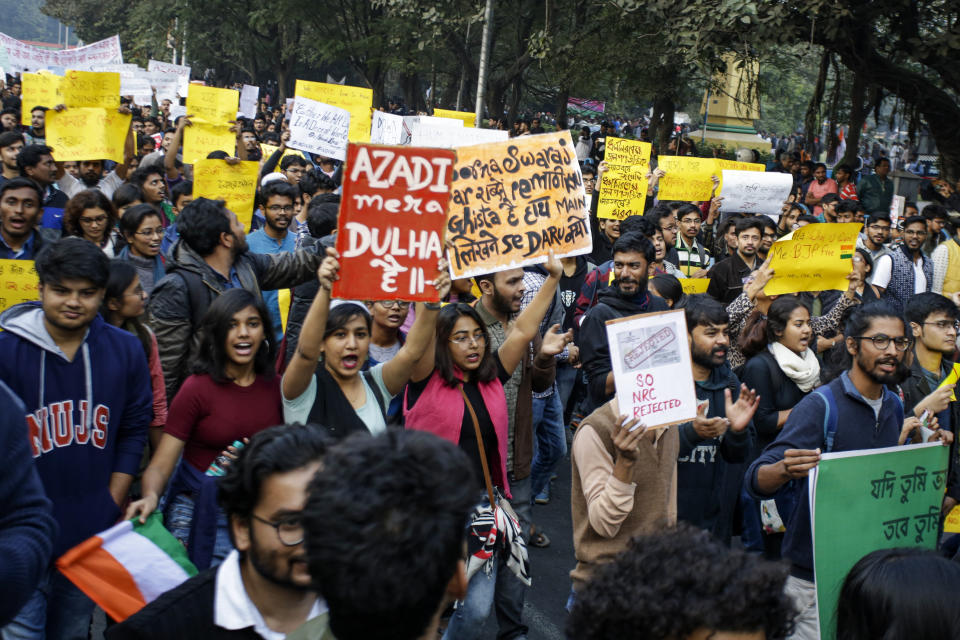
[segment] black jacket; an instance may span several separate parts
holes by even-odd
[[[779,411],[791,409],[806,395],[782,370],[771,353],[765,349],[760,353],[749,359],[744,366],[740,376],[741,381],[760,395],[759,406],[753,420],[756,431],[756,447],[751,459],[755,458],[768,445],[775,440],[780,430],[777,426]]]
[[[610,400],[614,394],[607,394],[605,389],[606,379],[612,368],[605,326],[606,321],[646,313],[669,310],[667,303],[661,298],[652,295],[645,291],[639,301],[635,299],[624,299],[618,296],[613,288],[608,287],[599,294],[597,305],[590,309],[584,317],[580,330],[580,341],[581,359],[589,390],[590,411]]]
[[[747,266],[738,253],[716,263],[709,273],[710,282],[706,293],[725,305],[729,305],[743,292],[744,280],[754,269]],[[760,266],[761,262],[758,257],[756,263],[756,269]]]

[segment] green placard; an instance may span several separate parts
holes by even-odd
[[[948,447],[935,443],[823,455],[811,478],[811,508],[814,550],[814,563],[822,640],[834,640],[836,633],[836,605],[843,581],[849,571],[862,557],[875,550],[898,547],[921,547],[934,549],[937,541],[948,466]]]

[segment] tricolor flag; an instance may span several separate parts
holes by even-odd
[[[840,246],[840,250],[841,252],[840,259],[848,259],[852,258],[855,248],[855,244],[845,244]]]
[[[160,514],[155,511],[143,525],[136,519],[119,523],[107,530],[80,543],[58,559],[56,564],[60,571],[116,621],[122,621],[165,592],[174,588],[197,573],[182,544],[163,526]]]

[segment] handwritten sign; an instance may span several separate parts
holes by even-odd
[[[692,367],[685,316],[683,310],[644,314],[607,321],[606,326],[607,337],[614,374],[618,410],[622,414],[638,418],[648,427],[664,427],[692,420],[696,415],[697,401],[692,374]]]
[[[464,112],[453,110],[434,108],[434,116],[443,118],[456,119],[462,121],[464,127],[475,127],[475,122],[476,114],[472,112]]]
[[[239,104],[239,108],[240,114],[244,117],[251,119],[255,118],[257,111],[257,103],[259,95],[259,87],[244,84],[240,95]]]
[[[722,193],[723,184],[722,171],[727,170],[765,172],[767,167],[763,164],[742,162],[724,159],[717,159],[716,162],[718,166],[717,174],[720,179],[718,189],[718,193]]]
[[[120,77],[118,73],[112,72],[92,72],[68,70],[60,84],[63,102],[68,108],[87,107],[97,107],[107,109],[118,109],[120,104]]]
[[[850,282],[845,278],[852,270],[852,258],[861,225],[855,223],[835,224],[820,223],[807,225],[798,229],[783,237],[772,245],[769,254],[774,275],[763,291],[768,295],[778,295],[805,291],[846,290]]]
[[[239,103],[239,92],[235,90],[210,87],[196,84],[190,84],[186,102],[187,113],[193,116],[192,121],[203,121],[210,124],[224,125],[235,119]]]
[[[658,168],[663,170],[666,174],[659,179],[658,194],[658,200],[697,201],[705,201],[710,199],[714,186],[711,176],[719,174],[720,170],[717,159],[686,156],[672,156],[660,155],[658,159]]]
[[[349,144],[346,166],[348,171],[343,187],[342,202],[338,219],[337,248],[345,277],[334,283],[333,297],[372,300],[397,299],[434,302],[440,298],[432,285],[443,250],[443,236],[455,155],[453,151],[412,147],[395,147]]]
[[[603,178],[598,201],[597,217],[621,220],[631,215],[641,215],[644,209],[648,185],[646,175],[649,171],[649,163],[652,145],[645,142],[608,137],[606,145],[605,159],[609,167]]]
[[[680,278],[679,280],[683,292],[688,295],[699,294],[706,293],[710,280],[709,278]]]
[[[235,153],[236,137],[228,125],[204,122],[199,120],[191,120],[191,126],[184,128],[183,162],[187,164],[194,164],[205,158],[213,151],[223,151],[232,157]]]
[[[53,155],[57,161],[75,161],[105,159],[122,162],[124,158],[124,146],[132,116],[128,114],[122,114],[113,109],[93,108],[72,108],[62,112],[50,111],[46,112],[46,144],[53,148]]]
[[[898,229],[898,224],[904,213],[906,201],[906,196],[894,195],[891,200],[889,213],[890,217],[891,228]]]
[[[32,260],[1,259],[0,264],[0,312],[12,306],[24,302],[39,300],[38,285],[38,277]]]
[[[763,172],[729,170],[723,169],[722,174],[722,183],[720,193],[723,197],[723,211],[747,213],[760,213],[778,216],[784,203],[788,197],[794,181],[790,174],[774,172]]]
[[[94,64],[123,63],[120,41],[118,35],[77,48],[58,50],[36,47],[15,39],[5,34],[0,33],[0,47],[6,55],[5,67],[7,71],[18,72],[57,67],[77,69],[90,69]]]
[[[245,229],[250,229],[255,202],[259,165],[257,161],[247,161],[232,165],[221,159],[204,159],[194,162],[194,184],[193,189],[194,197],[225,200],[227,208],[234,212]]]
[[[290,148],[298,149],[323,156],[344,160],[346,156],[346,151],[351,114],[348,110],[299,96],[294,102],[290,124],[290,138],[287,144]]]
[[[312,82],[297,79],[295,86],[295,96],[309,99],[349,111],[350,115],[349,121],[350,125],[348,140],[352,142],[368,142],[370,138],[372,102],[373,93],[371,89],[335,84]]]
[[[150,59],[148,62],[147,70],[153,72],[158,72],[175,75],[178,79],[177,92],[182,98],[187,96],[190,83],[191,67],[164,62]],[[160,94],[158,89],[158,98],[160,98]]]
[[[31,125],[31,112],[34,107],[43,106],[51,109],[64,102],[60,90],[61,77],[50,73],[24,73],[21,77],[22,108],[21,123],[25,125]]]
[[[947,480],[949,448],[937,443],[823,454],[819,463],[810,473],[809,493],[821,638],[831,640],[835,637],[836,604],[845,575],[863,556],[875,550],[898,547],[915,547],[936,548],[941,507]]]
[[[381,144],[398,145],[402,143],[403,137],[403,117],[398,115],[388,113],[379,111],[373,113],[370,141],[373,144]]]
[[[453,244],[450,254],[451,275],[454,279],[468,277],[543,262],[551,251],[560,257],[590,253],[592,246],[581,173],[569,131],[520,137],[503,142],[458,148],[447,220],[447,237]]]

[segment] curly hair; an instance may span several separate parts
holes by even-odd
[[[788,570],[784,564],[768,562],[739,550],[730,549],[703,530],[681,523],[677,528],[635,538],[627,549],[611,562],[598,568],[591,581],[577,596],[566,627],[566,637],[578,640],[654,640],[687,637],[697,630],[740,632],[763,632],[768,640],[786,638],[792,631],[795,612],[792,602],[783,592]]]
[[[107,218],[104,228],[104,238],[108,237],[115,227],[117,222],[117,211],[113,203],[99,189],[88,189],[79,192],[71,198],[64,207],[63,224],[65,235],[83,237],[83,232],[79,221],[84,212],[90,209],[99,208],[105,212]]]

